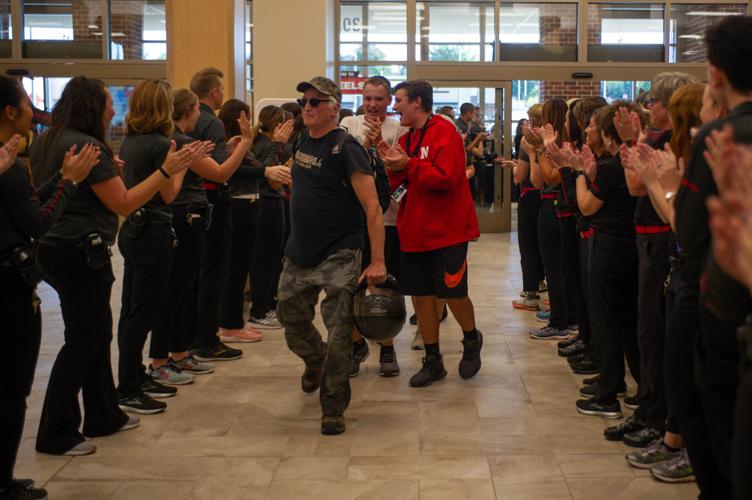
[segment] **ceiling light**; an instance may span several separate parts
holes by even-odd
[[[703,36],[694,34],[683,34],[685,35],[681,35],[677,38],[684,39],[688,39],[699,40],[703,39]]]

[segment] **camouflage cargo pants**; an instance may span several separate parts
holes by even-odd
[[[279,281],[277,315],[285,330],[285,336],[289,349],[301,358],[309,368],[322,371],[320,391],[320,401],[323,415],[332,416],[343,414],[350,401],[349,369],[352,358],[353,298],[357,288],[357,280],[361,271],[361,250],[345,249],[336,252],[316,267],[310,268],[299,266],[287,259]],[[322,319],[328,331],[328,338],[325,350],[319,332],[313,324],[315,309],[321,290],[326,294],[321,306]]]

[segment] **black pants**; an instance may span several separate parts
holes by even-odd
[[[672,286],[677,292],[668,321],[665,344],[664,373],[668,408],[668,412],[678,425],[694,471],[701,494],[700,499],[726,499],[731,497],[731,486],[722,473],[714,457],[707,423],[703,412],[698,389],[694,376],[695,364],[694,350],[699,323],[699,278],[702,267],[702,261],[682,259],[681,267],[678,272],[678,279],[672,279]]]
[[[0,369],[0,490],[10,487],[17,455],[22,435],[26,410],[26,400],[31,391],[41,340],[41,316],[39,308],[39,301],[32,287],[25,283],[15,269],[7,267],[0,267],[0,315],[3,319],[2,338],[4,349],[7,354]]]
[[[580,324],[579,338],[588,346],[592,346],[592,338],[594,335],[590,323],[590,315],[589,304],[590,296],[589,291],[590,287],[589,272],[589,257],[590,237],[586,237],[580,236],[578,242],[579,248],[580,270],[580,281],[583,294],[585,301],[585,311],[587,315],[587,329],[583,330]],[[596,350],[591,350],[594,354]]]
[[[224,289],[220,315],[220,326],[229,329],[241,329],[244,324],[243,308],[244,304],[244,292],[247,279],[254,265],[259,232],[260,202],[246,199],[231,199],[231,207],[233,227],[229,267]]]
[[[598,332],[596,348],[599,354],[600,370],[596,391],[596,399],[602,403],[611,403],[617,401],[617,394],[624,382],[624,356],[635,380],[640,380],[639,365],[639,352],[636,333],[637,313],[637,258],[634,235],[611,235],[598,232],[591,238],[590,257],[590,304],[592,329]]]
[[[385,226],[385,260],[387,272],[399,280],[399,271],[401,255],[400,246],[399,234],[396,226]]]
[[[680,282],[680,273],[678,263],[678,256],[672,255],[670,251],[670,260],[674,260],[674,264],[671,266],[670,271],[668,286],[665,292],[665,314],[666,318],[665,325],[666,336],[664,340],[663,377],[663,381],[664,389],[666,386],[666,377],[665,370],[669,363],[668,358],[673,355],[673,349],[669,349],[669,327],[674,309],[678,298]],[[666,394],[667,415],[666,422],[666,431],[676,434],[681,434],[681,429],[677,420],[673,414],[669,400],[668,394]]]
[[[569,313],[576,315],[576,322],[579,326],[579,333],[586,338],[590,338],[590,330],[587,305],[583,289],[587,282],[582,281],[580,246],[580,240],[577,228],[577,220],[575,216],[558,219],[562,247],[563,261],[566,278]]]
[[[665,339],[665,314],[664,285],[669,273],[668,253],[670,233],[650,235],[637,235],[636,240],[639,263],[638,286],[638,321],[637,332],[640,355],[639,405],[641,416],[649,427],[660,431],[664,431],[667,414],[665,387],[663,372]]]
[[[563,261],[561,240],[554,205],[554,200],[542,200],[538,216],[537,228],[540,253],[543,261],[548,288],[551,314],[549,322],[550,326],[559,329],[567,329],[570,320],[576,321],[575,317],[570,317],[568,310],[569,299],[567,295],[567,287]]]
[[[733,483],[731,458],[734,439],[734,414],[736,403],[736,393],[739,383],[739,352],[736,334],[736,325],[721,321],[705,308],[700,309],[700,322],[695,349],[695,377],[705,418],[709,440],[717,466],[730,488]]]
[[[152,330],[152,344],[162,341],[154,338],[165,333],[159,330],[154,330],[158,317],[162,314],[170,279],[173,257],[173,239],[170,223],[147,223],[139,237],[135,239],[127,235],[130,223],[126,221],[121,228],[118,239],[118,245],[124,260],[121,313],[118,325],[119,366],[118,371],[118,393],[122,398],[141,392],[141,385],[145,379],[145,373],[142,354],[148,334]]]
[[[544,277],[544,269],[538,239],[538,219],[541,203],[539,191],[531,191],[521,197],[517,205],[518,223],[518,243],[520,252],[523,281],[523,291],[538,293],[539,283]]]
[[[168,290],[151,337],[150,356],[155,359],[166,359],[170,352],[184,352],[190,343],[185,333],[194,325],[196,312],[195,305],[196,285],[203,255],[205,231],[205,220],[201,218],[194,218],[188,223],[188,205],[171,205],[173,220],[172,224],[177,240],[177,245],[172,248],[172,266],[169,278]]]
[[[112,337],[112,315],[110,307],[111,289],[114,278],[110,261],[100,269],[89,269],[83,252],[73,246],[40,244],[39,259],[47,280],[59,295],[63,319],[65,324],[64,343],[53,366],[43,406],[36,444],[37,451],[61,455],[84,440],[83,435],[94,437],[115,434],[129,419],[120,409],[112,375],[110,348]],[[83,392],[84,417],[82,434],[79,430],[82,418],[78,400],[79,391]]]
[[[737,401],[735,419],[735,426],[733,462],[734,485],[737,500],[746,500],[752,498],[752,459],[752,410],[752,357],[746,362],[746,367],[737,391]]]
[[[272,310],[276,295],[280,275],[282,268],[283,248],[285,231],[284,208],[284,202],[282,198],[270,197],[262,197],[259,227],[259,239],[253,271],[251,317],[256,318],[263,318]]]
[[[196,286],[195,303],[190,309],[194,310],[193,335],[188,335],[188,340],[192,342],[194,346],[203,349],[213,349],[219,342],[217,335],[219,319],[220,306],[229,264],[232,230],[232,217],[229,201],[220,201],[215,191],[207,191],[207,197],[214,206],[211,225],[205,234],[205,241],[203,257]]]

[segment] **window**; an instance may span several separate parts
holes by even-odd
[[[404,0],[372,2],[342,0],[340,14],[340,60],[361,62],[376,61],[407,61],[407,45],[406,22],[407,7]]]
[[[500,36],[501,61],[577,61],[578,31],[578,21],[577,4],[559,3],[540,4],[522,3],[502,4],[500,10]]]
[[[110,126],[108,139],[109,144],[116,153],[118,152],[125,135],[125,117],[128,111],[130,98],[136,86],[130,85],[108,85],[108,89],[112,97],[115,113]]]
[[[24,33],[23,56],[31,58],[77,58],[88,59],[102,58],[102,2],[98,0],[26,0],[24,4]]]
[[[588,5],[588,60],[598,62],[664,62],[664,4],[640,4],[598,3]]]
[[[125,59],[162,60],[166,59],[166,25],[164,0],[110,0],[110,20],[111,58],[116,61]]]
[[[493,1],[457,2],[434,1],[417,2],[416,49],[416,59],[427,61],[494,61],[495,24],[494,15],[495,5]]]
[[[11,44],[12,34],[12,25],[11,4],[11,0],[0,0],[0,58],[10,58],[12,54]]]
[[[340,65],[340,84],[343,95],[342,107],[351,109],[355,112],[362,103],[361,85],[368,77],[377,76],[383,76],[388,78],[393,88],[398,83],[407,79],[407,66],[401,65],[365,66],[353,65]],[[390,107],[388,113],[392,112]]]
[[[678,62],[687,63],[702,63],[706,61],[706,51],[703,40],[706,29],[728,15],[742,15],[746,13],[747,4],[672,4],[670,13],[669,52],[669,62],[674,63]]]

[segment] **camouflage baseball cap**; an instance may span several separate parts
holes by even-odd
[[[331,96],[340,104],[342,100],[342,95],[339,86],[331,80],[325,77],[319,76],[308,81],[300,82],[297,86],[297,92],[304,92],[310,88],[312,88],[325,95]]]

